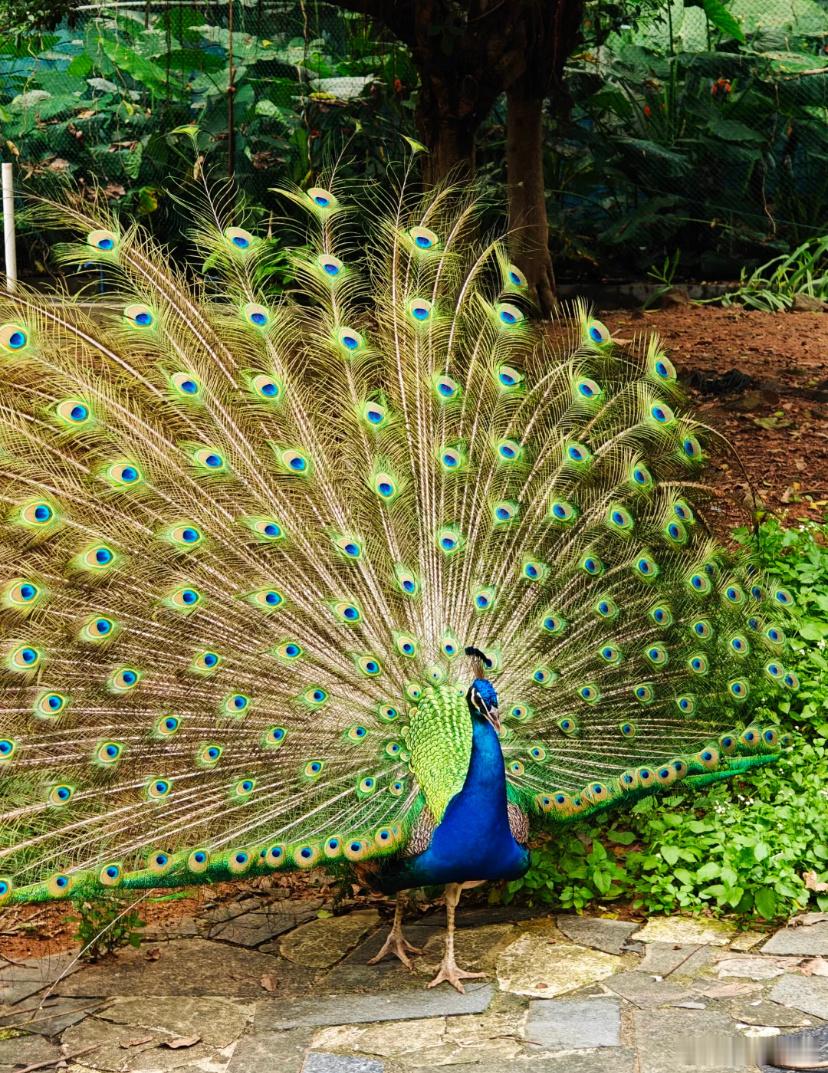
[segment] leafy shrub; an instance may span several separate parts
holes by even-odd
[[[761,562],[795,592],[801,617],[791,639],[795,664],[802,686],[792,699],[779,699],[773,711],[757,711],[761,721],[777,722],[792,733],[793,745],[777,763],[699,792],[688,788],[640,801],[627,812],[613,812],[570,826],[533,850],[531,871],[494,896],[522,900],[578,911],[590,905],[622,900],[643,911],[710,910],[771,919],[787,917],[809,906],[828,912],[828,891],[818,889],[828,881],[828,666],[824,654],[828,637],[828,528],[811,525],[786,531],[773,520],[762,525],[755,550]],[[745,542],[749,536],[744,530],[736,535]]]
[[[93,892],[86,896],[82,894],[72,900],[73,909],[77,919],[77,927],[74,937],[81,945],[81,956],[86,960],[94,962],[124,946],[138,947],[142,940],[140,929],[144,927],[143,919],[135,906],[135,893],[113,889]]]

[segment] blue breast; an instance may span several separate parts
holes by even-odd
[[[506,784],[503,757],[497,735],[489,723],[479,719],[473,719],[473,741],[469,770],[462,790],[451,800],[427,850],[417,856],[391,866],[381,878],[379,885],[387,893],[415,886],[479,880],[515,879],[524,874],[529,866],[529,852],[512,837],[508,821]]]

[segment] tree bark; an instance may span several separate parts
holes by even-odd
[[[526,276],[531,290],[543,315],[549,315],[555,305],[555,280],[550,251],[543,169],[543,98],[519,79],[507,91],[507,142],[506,151],[509,224],[509,249],[512,260]]]
[[[461,81],[444,72],[423,71],[421,88],[416,113],[418,135],[431,152],[423,158],[423,180],[428,185],[434,185],[447,178],[455,182],[468,182],[474,177],[476,135],[481,121],[472,102],[465,98]]]

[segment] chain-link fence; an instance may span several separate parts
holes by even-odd
[[[385,174],[388,162],[404,155],[401,135],[413,136],[417,78],[407,50],[379,25],[332,4],[277,2],[208,3],[168,0],[141,5],[124,2],[84,7],[52,33],[0,42],[0,113],[4,159],[17,160],[22,183],[41,188],[65,177],[99,183],[122,210],[161,228],[169,226],[168,187],[192,168],[195,153],[205,153],[215,171],[235,176],[253,209],[264,216],[276,206],[269,188],[286,180],[303,182],[325,163],[342,156],[350,173],[366,179]],[[823,231],[828,214],[828,11],[818,0],[731,0],[726,9],[735,22],[730,34],[687,0],[636,5],[635,18],[625,24],[618,4],[588,2],[583,44],[568,64],[566,100],[550,102],[545,163],[554,248],[572,272],[604,269],[635,275],[680,250],[683,272],[709,276],[729,274],[740,261],[759,260]],[[503,183],[504,109],[498,106],[481,132],[479,162],[484,181]]]

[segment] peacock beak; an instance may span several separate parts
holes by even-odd
[[[499,735],[501,731],[501,722],[498,708],[494,707],[490,708],[486,706],[485,711],[485,716],[490,723],[497,734]]]

